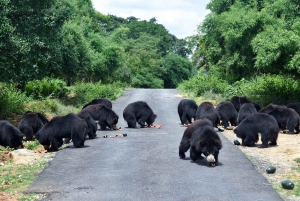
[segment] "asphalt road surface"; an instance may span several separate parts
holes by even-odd
[[[48,195],[44,200],[74,201],[81,200],[127,201],[131,200],[144,201],[178,201],[196,201],[200,200],[221,201],[250,201],[267,200],[272,201],[283,200],[270,184],[255,168],[246,156],[236,147],[219,133],[223,144],[219,157],[219,166],[209,168],[205,159],[192,162],[189,157],[189,150],[186,154],[186,159],[179,159],[178,149],[185,127],[181,126],[177,111],[177,106],[181,98],[178,91],[174,89],[127,89],[124,95],[113,103],[113,110],[120,116],[118,125],[123,129],[119,131],[97,131],[98,138],[93,140],[87,140],[84,148],[73,148],[71,142],[70,147],[59,151],[55,157],[28,189],[26,193],[44,193]],[[140,100],[146,101],[158,117],[154,123],[163,125],[162,129],[152,128],[129,129],[122,115],[124,109],[128,104]],[[104,135],[112,136],[127,133],[127,137],[117,138],[103,138]]]

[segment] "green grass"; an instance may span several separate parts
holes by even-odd
[[[293,160],[296,161],[294,162],[300,163],[300,158],[297,158]]]
[[[37,173],[41,172],[46,166],[48,162],[42,161],[40,161],[33,164],[27,165],[18,165],[13,163],[12,160],[7,160],[9,161],[5,162],[3,166],[0,166],[0,191],[3,192],[14,195],[16,197],[22,197],[22,193],[26,188],[27,186],[31,184],[33,180],[37,177]],[[32,195],[31,197],[36,197]]]

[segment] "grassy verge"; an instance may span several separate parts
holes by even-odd
[[[30,185],[37,176],[37,174],[43,170],[47,166],[47,162],[45,160],[41,160],[31,164],[15,164],[12,159],[10,153],[12,150],[1,147],[0,156],[1,161],[0,166],[0,200],[22,200],[27,201],[36,200],[41,198],[41,196],[36,194],[23,194],[22,192],[26,189],[28,185]],[[40,149],[41,145],[35,141],[27,143],[27,149],[33,150],[34,149]]]

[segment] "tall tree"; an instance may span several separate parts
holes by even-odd
[[[198,56],[194,57],[194,61],[203,61],[200,66],[216,66],[225,76],[231,83],[244,77],[250,77],[257,74],[264,73],[278,73],[282,72],[289,73],[299,72],[299,52],[300,48],[299,43],[299,16],[300,18],[299,6],[296,1],[282,0],[267,0],[263,1],[251,0],[237,0],[233,1],[223,0],[212,0],[207,7],[212,11],[199,27],[199,38],[196,52]]]

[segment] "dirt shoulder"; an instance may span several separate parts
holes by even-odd
[[[292,201],[300,200],[300,197],[292,196],[293,192],[291,191],[282,189],[281,185],[281,181],[288,179],[294,182],[295,186],[295,190],[297,185],[299,185],[300,177],[300,171],[295,169],[300,166],[295,160],[296,158],[300,158],[300,134],[296,134],[292,135],[279,133],[277,142],[278,146],[271,146],[265,149],[261,149],[256,147],[252,147],[238,146],[239,149],[247,156],[262,175],[265,176],[272,185],[279,193],[285,200]],[[232,130],[225,130],[222,134],[230,141],[232,142],[237,139],[241,142],[241,139],[236,137]],[[276,167],[276,172],[273,174],[267,174],[266,170],[270,165]],[[260,140],[257,145],[261,144]]]

